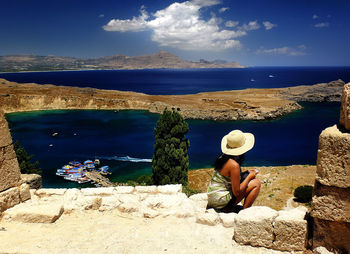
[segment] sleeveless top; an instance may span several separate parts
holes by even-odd
[[[208,198],[208,206],[214,208],[219,209],[223,208],[228,204],[231,199],[235,197],[232,192],[231,178],[222,175],[214,169],[214,173],[210,182],[209,186],[207,190]]]

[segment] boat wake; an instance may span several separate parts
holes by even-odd
[[[138,162],[136,163],[141,162],[151,163],[152,161],[152,159],[132,158],[134,157],[126,156],[112,156],[110,157],[99,157],[99,159],[114,160],[121,161]]]

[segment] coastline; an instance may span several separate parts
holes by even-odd
[[[265,120],[277,118],[302,108],[297,101],[309,101],[313,102],[330,101],[340,101],[341,92],[344,82],[340,80],[311,86],[300,86],[284,88],[250,89],[200,93],[183,95],[150,95],[142,93],[110,90],[49,85],[40,85],[33,83],[22,84],[0,79],[0,106],[5,113],[46,110],[74,109],[111,110],[146,110],[152,113],[161,114],[165,108],[172,108],[179,111],[185,119],[194,119],[222,121],[227,120]]]

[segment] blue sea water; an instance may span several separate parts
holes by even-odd
[[[112,172],[111,179],[115,181],[127,181],[143,174],[150,174],[154,140],[153,131],[159,116],[143,111],[120,111],[116,113],[112,111],[46,111],[8,114],[7,117],[11,131],[14,140],[18,140],[39,161],[43,171],[43,187],[76,187],[75,183],[68,182],[55,175],[56,169],[73,160],[82,160],[99,158],[103,164],[110,166]],[[247,121],[227,121],[221,122],[197,120],[188,120],[189,130],[187,137],[190,141],[189,157],[191,169],[207,167],[211,167],[215,159],[220,153],[220,146],[221,138],[233,129],[240,129],[246,132],[254,133],[256,140],[255,148],[247,153],[246,164],[258,166],[269,165],[316,164],[318,136],[324,128],[336,124],[339,116],[340,103],[306,103],[304,109],[279,119],[261,122]],[[58,136],[51,136],[57,131]]]
[[[150,174],[154,140],[153,131],[159,116],[145,111],[91,111],[46,111],[8,114],[7,117],[14,140],[18,140],[40,163],[43,170],[43,187],[77,187],[75,183],[68,182],[55,175],[56,169],[72,160],[100,159],[102,163],[110,166],[112,172],[111,179],[115,181],[126,181],[143,174]],[[183,94],[207,91],[241,89],[255,87],[281,87],[332,81],[341,78],[346,82],[350,82],[350,67],[307,67],[283,68],[260,68],[205,70],[148,70],[126,71],[86,71],[0,74],[0,78],[21,82],[49,83],[59,85],[89,86],[99,88],[136,91],[151,94]],[[221,138],[233,129],[240,129],[246,132],[254,133],[256,140],[255,148],[247,153],[246,165],[257,166],[303,164],[316,164],[318,137],[324,128],[336,124],[339,118],[339,103],[303,103],[304,109],[275,120],[265,121],[218,121],[188,120],[190,147],[189,152],[191,169],[206,167],[211,167],[215,159],[220,153]],[[55,132],[59,134],[55,137],[51,136]]]
[[[197,69],[175,70],[162,69],[154,70],[115,70],[81,71],[45,72],[13,73],[0,73],[0,77],[12,81],[23,83],[28,83],[32,82],[40,84],[48,84],[83,87],[91,87],[103,89],[109,89],[140,92],[148,94],[191,94],[201,92],[231,90],[250,88],[276,88],[300,85],[309,85],[341,79],[346,82],[350,82],[350,67],[253,67],[255,68],[233,69]]]

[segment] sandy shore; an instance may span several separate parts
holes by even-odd
[[[220,225],[214,226],[209,226],[196,223],[192,220],[175,218],[174,217],[147,219],[112,211],[103,213],[96,211],[88,211],[84,212],[76,212],[69,214],[65,214],[53,224],[35,224],[0,221],[0,253],[56,253],[60,254],[65,253],[172,253],[178,254],[183,253],[254,253],[284,253],[263,248],[255,248],[248,246],[240,246],[232,240],[233,228],[226,228]]]

